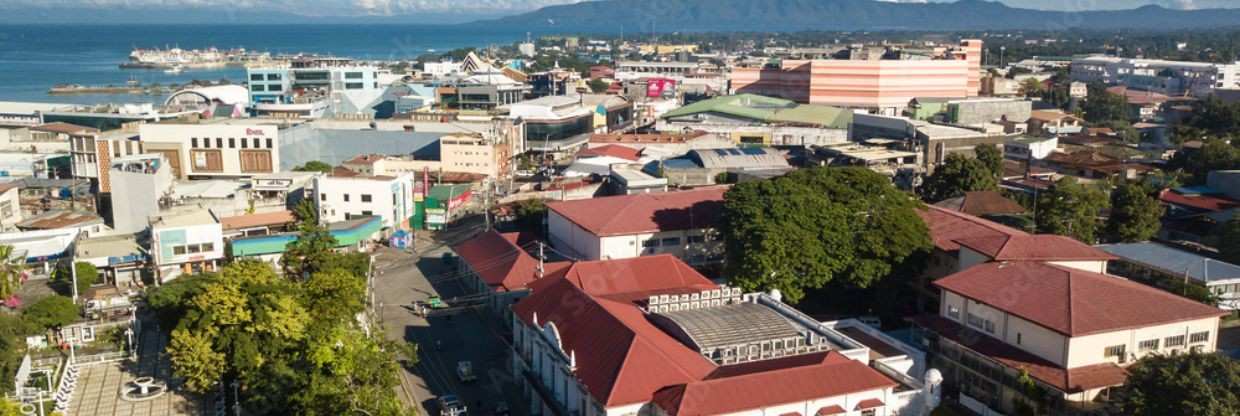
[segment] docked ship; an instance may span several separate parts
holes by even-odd
[[[130,54],[128,62],[120,64],[121,69],[172,69],[176,68],[187,69],[213,68],[233,65],[242,66],[257,62],[266,62],[272,58],[268,52],[254,52],[241,48],[226,50],[221,50],[213,47],[205,49],[183,49],[174,47],[165,49],[154,48],[154,49],[135,48]]]

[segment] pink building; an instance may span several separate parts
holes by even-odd
[[[883,114],[898,115],[914,97],[964,98],[977,95],[980,87],[980,68],[982,40],[963,40],[958,48],[946,52],[940,59],[926,60],[787,60],[778,68],[734,68],[731,74],[732,93],[749,93],[787,98],[798,102],[870,109]]]

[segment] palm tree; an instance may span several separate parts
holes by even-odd
[[[12,259],[13,253],[13,247],[8,245],[0,245],[0,301],[6,301],[14,297],[19,289],[25,274],[26,268],[24,263],[24,259]]]

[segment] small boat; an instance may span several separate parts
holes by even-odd
[[[169,74],[179,74],[183,72],[184,71],[184,67],[180,65],[174,65],[164,70],[164,73]]]

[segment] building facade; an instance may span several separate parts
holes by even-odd
[[[161,282],[166,282],[181,275],[215,271],[224,257],[224,245],[221,225],[210,212],[203,210],[159,216],[152,219],[151,230],[152,241],[151,248],[156,278]]]
[[[1211,94],[1217,89],[1231,89],[1240,88],[1240,64],[1215,64],[1215,63],[1124,58],[1104,56],[1089,56],[1072,60],[1071,75],[1073,81],[1087,82],[1099,82],[1110,85],[1123,85],[1135,89],[1155,92],[1171,96],[1181,96],[1185,95],[1204,96]]]
[[[723,259],[723,240],[716,229],[722,210],[722,197],[727,188],[718,187],[700,190],[659,193],[647,193],[548,203],[547,223],[550,243],[556,248],[577,258],[591,260],[620,259],[659,254],[672,254],[691,264],[717,263]]]
[[[381,74],[385,72],[374,66],[356,64],[347,59],[318,58],[294,61],[289,67],[247,68],[251,106],[255,114],[281,118],[316,118],[331,114],[344,114],[373,115],[375,102],[383,93],[385,86],[380,83]]]
[[[163,154],[169,162],[175,177],[182,179],[197,178],[234,178],[275,173],[279,168],[279,127],[268,125],[197,124],[142,124],[138,130],[144,152]]]
[[[330,223],[341,222],[358,217],[376,216],[382,218],[382,227],[391,231],[399,229],[408,230],[413,211],[414,174],[405,173],[395,176],[317,176],[314,181],[314,199],[319,215],[319,223]]]

